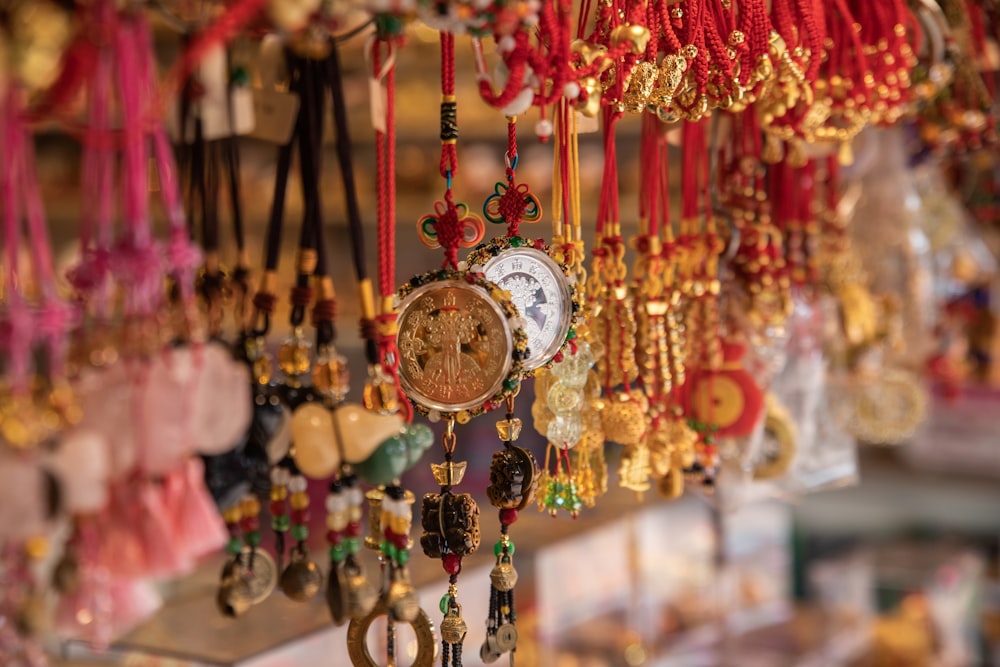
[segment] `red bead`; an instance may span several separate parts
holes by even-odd
[[[286,514],[287,510],[287,506],[285,501],[271,501],[269,505],[270,512],[273,517],[282,516]]]
[[[385,539],[391,541],[392,537],[394,534],[390,527],[387,526],[383,528],[383,535]]]
[[[508,525],[512,524],[516,522],[518,518],[518,513],[517,509],[513,508],[507,508],[500,511],[500,519],[501,523]]]
[[[326,538],[328,543],[332,545],[336,545],[340,544],[343,540],[343,536],[342,532],[338,531],[328,530],[326,534]]]
[[[461,557],[452,553],[448,553],[442,559],[443,569],[450,575],[457,575],[461,570]]]
[[[257,517],[246,517],[240,520],[240,525],[241,529],[245,532],[249,532],[254,531],[259,529],[259,523]]]
[[[534,243],[534,247],[537,249],[544,249],[545,245],[545,244],[544,240],[540,238],[541,239],[536,239]]]
[[[401,534],[393,533],[390,542],[398,549],[407,549],[409,546],[409,536],[406,534]]]
[[[308,524],[309,520],[309,512],[306,508],[301,510],[292,510],[291,517],[292,523],[296,525],[304,525]]]
[[[554,355],[553,360],[557,363],[562,362],[563,358],[563,354],[562,352],[558,352]]]
[[[360,522],[352,521],[347,524],[346,531],[346,535],[349,537],[359,537],[361,534],[361,526]]]

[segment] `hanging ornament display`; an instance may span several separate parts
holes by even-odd
[[[396,631],[408,624],[416,640],[404,649],[416,667],[461,667],[469,628],[457,582],[482,542],[474,457],[458,451],[459,428],[488,411],[502,410],[484,492],[498,516],[480,661],[528,659],[525,616],[517,620],[514,525],[528,506],[576,518],[608,489],[606,452],[614,454],[620,486],[639,497],[653,489],[664,499],[726,487],[717,507],[766,494],[797,494],[856,479],[856,443],[895,444],[909,441],[932,406],[922,373],[950,400],[961,400],[970,384],[987,382],[995,323],[988,313],[989,255],[929,236],[920,248],[920,215],[939,236],[959,233],[912,181],[886,202],[915,220],[869,245],[850,236],[887,227],[864,218],[889,166],[946,172],[989,223],[989,195],[977,178],[995,168],[996,123],[994,5],[976,0],[652,0],[645,2],[370,0],[351,7],[321,0],[241,0],[207,3],[80,1],[74,15],[50,0],[13,0],[0,14],[0,254],[0,575],[10,594],[0,603],[0,663],[44,667],[46,585],[53,589],[55,634],[104,650],[160,605],[159,583],[189,573],[203,556],[225,549],[214,604],[227,619],[242,616],[277,590],[297,603],[323,596],[333,624],[347,625],[347,654],[355,667],[393,665],[405,656]],[[397,64],[412,22],[416,41],[441,33],[440,197],[415,224],[420,243],[443,254],[441,266],[397,282]],[[456,199],[459,67],[479,100],[506,117],[505,172],[479,209]],[[80,139],[79,228],[47,227],[36,155],[63,143],[31,136],[34,127]],[[259,282],[251,286],[253,171],[240,137],[251,132],[278,149]],[[365,233],[365,137],[348,124],[358,70],[367,78],[373,141],[378,276],[369,275]],[[413,506],[420,497],[420,549],[448,574],[437,635],[411,575]],[[580,209],[592,163],[577,135],[589,132],[603,158],[588,262]],[[408,475],[438,438],[414,413],[437,425],[443,454],[430,468],[437,488],[418,497]],[[552,177],[525,180],[538,163],[516,134],[536,107],[538,151],[553,150]],[[61,281],[53,245],[69,228],[78,253]],[[620,172],[619,142],[639,141],[637,179]],[[552,189],[552,234],[526,232],[544,216],[538,195]],[[360,346],[337,336],[342,308],[360,323]],[[522,388],[546,457],[523,437]],[[411,188],[421,180],[415,141],[399,163]],[[365,378],[351,386],[347,351],[364,354]],[[408,131],[426,89],[406,90]],[[329,192],[343,198],[343,227],[331,223]],[[56,552],[51,576],[35,575],[51,542]],[[292,267],[278,271],[284,242],[298,246]],[[620,203],[638,195],[637,221],[623,219]],[[335,156],[336,188],[323,180],[328,152]],[[378,657],[368,643],[372,626],[385,630]],[[310,549],[324,541],[328,578]],[[843,179],[863,181],[858,206]],[[293,241],[285,215],[300,217]],[[503,227],[485,242],[486,221]],[[364,544],[380,567],[365,566]]]

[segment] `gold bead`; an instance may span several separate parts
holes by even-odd
[[[259,500],[254,496],[248,496],[241,501],[241,511],[244,516],[252,517],[259,515],[261,509]]]
[[[303,492],[297,492],[290,495],[289,503],[292,509],[299,510],[307,509],[309,505],[309,497],[307,493]]]
[[[286,499],[288,495],[287,487],[279,485],[275,485],[271,487],[270,496],[271,501],[282,501]]]
[[[304,339],[293,339],[282,344],[278,352],[278,364],[283,373],[290,377],[296,377],[304,374],[308,372],[310,368],[310,346]]]
[[[255,359],[254,358],[252,371],[255,379],[258,384],[265,385],[269,383],[273,372],[271,355],[263,354]]]

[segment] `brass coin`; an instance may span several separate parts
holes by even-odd
[[[367,639],[368,631],[375,619],[389,613],[384,601],[379,601],[373,610],[363,618],[352,620],[348,628],[347,643],[349,659],[354,667],[379,667],[380,663],[374,660],[368,647]],[[417,647],[416,653],[412,663],[412,667],[434,667],[436,644],[433,624],[426,612],[419,610],[419,612],[410,624],[416,637]]]
[[[428,409],[450,412],[477,408],[500,391],[512,367],[513,335],[503,310],[482,288],[459,280],[449,279],[430,283],[417,288],[402,300],[398,318],[398,345],[401,362],[399,373],[403,388],[410,399]]]
[[[503,655],[495,650],[495,639],[491,636],[488,635],[487,640],[481,645],[480,652],[480,658],[483,663],[487,664],[491,664],[499,659]]]
[[[502,653],[514,650],[516,648],[518,639],[518,633],[514,624],[510,623],[506,623],[499,626],[496,633],[496,646]]]
[[[742,417],[746,406],[746,399],[743,388],[729,376],[722,374],[717,374],[709,378],[702,379],[696,383],[692,393],[692,405],[694,414],[701,416],[711,416],[712,422],[722,429],[732,426]]]
[[[246,594],[253,604],[258,604],[270,596],[277,584],[277,569],[273,558],[265,551],[259,549],[254,551],[251,557],[250,549],[245,549],[240,559],[239,578],[245,588]]]

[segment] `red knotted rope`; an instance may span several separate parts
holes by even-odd
[[[396,286],[395,267],[396,184],[395,66],[393,51],[399,45],[390,38],[380,38],[374,42],[372,49],[373,76],[377,78],[384,76],[386,88],[385,131],[375,130],[376,159],[379,291],[383,304],[392,299]],[[407,422],[412,421],[413,409],[403,390],[399,377],[400,356],[397,345],[396,313],[391,308],[377,315],[374,330],[374,338],[378,348],[380,364],[383,371],[392,381]],[[387,53],[384,60],[382,53],[383,46]]]

